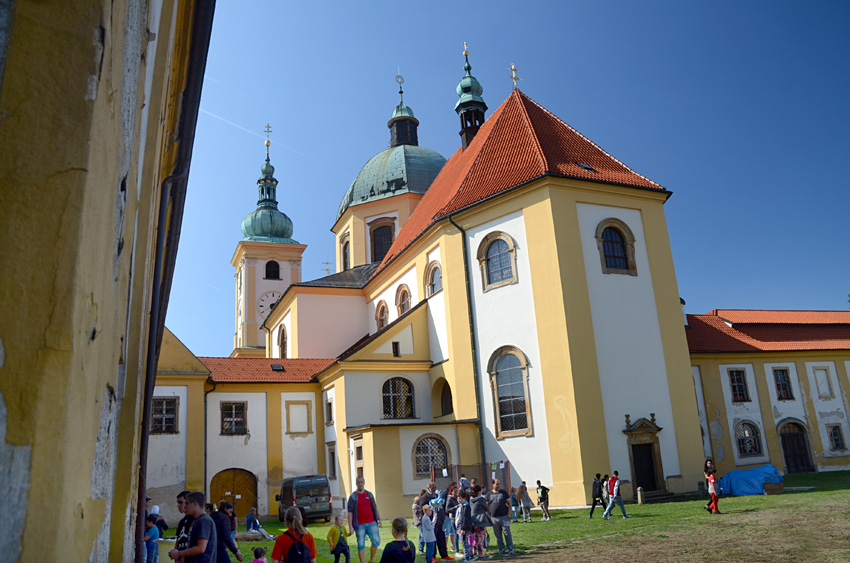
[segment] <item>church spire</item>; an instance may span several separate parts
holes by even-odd
[[[279,211],[276,196],[278,181],[274,176],[275,169],[270,160],[269,148],[271,143],[268,137],[271,132],[271,127],[267,124],[265,130],[267,137],[265,142],[266,152],[265,163],[260,167],[261,175],[257,181],[258,193],[257,209],[246,217],[242,222],[241,229],[245,240],[299,244],[291,238],[293,231],[293,225],[291,219],[284,213]]]
[[[402,86],[404,82],[403,77],[399,74],[395,79],[399,86],[400,103],[396,107],[388,124],[391,134],[390,146],[395,147],[401,145],[409,145],[418,146],[418,128],[419,122],[414,116],[412,109],[403,103],[403,91]]]
[[[465,74],[458,85],[456,91],[460,99],[456,102],[455,110],[460,117],[461,127],[459,134],[461,136],[463,149],[467,148],[485,120],[486,104],[481,96],[483,88],[479,82],[471,73],[471,66],[468,59],[469,54],[466,42],[464,42],[464,50],[465,62],[464,66]]]

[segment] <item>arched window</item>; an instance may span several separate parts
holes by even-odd
[[[608,274],[616,274],[637,275],[634,248],[635,239],[631,230],[625,222],[615,218],[607,218],[599,223],[596,232],[597,245],[599,250],[603,273]]]
[[[427,265],[425,272],[425,283],[426,295],[430,296],[442,290],[442,274],[439,262],[433,261]]]
[[[754,424],[750,422],[741,422],[737,425],[735,433],[739,456],[744,457],[758,456],[762,455],[762,449],[758,427]]]
[[[527,372],[528,364],[524,354],[513,346],[505,346],[496,351],[491,357],[488,368],[492,387],[497,431],[497,438],[521,435],[526,436],[532,433],[529,393]]]
[[[375,220],[369,223],[369,227],[371,243],[371,262],[382,262],[393,242],[394,238],[395,220],[390,217],[384,217]]]
[[[449,461],[448,449],[442,437],[435,434],[426,434],[418,439],[414,446],[413,450],[414,464],[416,477],[421,478],[430,478],[432,466],[435,470],[448,468],[450,460]]]
[[[385,302],[382,299],[379,303],[376,308],[376,321],[378,330],[382,329],[388,325],[388,308]]]
[[[495,231],[485,236],[479,246],[477,256],[481,270],[483,288],[485,292],[501,286],[517,283],[516,256],[516,246],[512,238],[506,233]]]
[[[279,358],[287,358],[287,337],[285,325],[281,325],[279,331],[278,336]]]
[[[383,419],[396,419],[415,418],[414,405],[414,389],[413,385],[409,380],[399,377],[388,379],[383,385],[382,391],[383,399]]]
[[[350,269],[350,244],[347,240],[343,245],[342,254],[342,268],[344,271]]]
[[[441,416],[445,416],[453,413],[453,401],[452,394],[450,386],[448,382],[444,382],[441,392]]]
[[[266,263],[265,268],[265,279],[280,279],[280,267],[278,262],[271,260]]]
[[[411,297],[409,289],[407,285],[403,284],[398,287],[396,295],[396,304],[399,317],[411,309]]]

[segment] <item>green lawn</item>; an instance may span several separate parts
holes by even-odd
[[[534,513],[535,521],[531,524],[514,524],[512,530],[518,560],[545,560],[549,563],[574,560],[591,561],[729,561],[850,561],[850,471],[786,477],[785,487],[814,486],[817,490],[768,496],[720,497],[721,515],[711,515],[702,509],[706,499],[681,498],[665,503],[642,505],[626,504],[627,512],[634,517],[624,520],[615,506],[614,519],[604,521],[599,507],[590,520],[587,509],[552,511],[552,522],[539,522],[539,512]],[[320,563],[333,562],[326,539],[329,527],[323,523],[311,523],[308,529],[316,539]],[[272,541],[242,542],[239,548],[248,555],[258,545],[266,547],[271,555]],[[265,529],[275,536],[283,531],[280,522],[266,522]],[[392,541],[389,524],[385,523],[381,533],[383,542]],[[353,535],[349,539],[353,563],[357,561]],[[411,528],[410,539],[416,542],[418,532]],[[495,540],[489,552],[495,556]]]

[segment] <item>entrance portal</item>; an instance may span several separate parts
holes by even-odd
[[[787,474],[794,474],[815,472],[811,457],[805,428],[800,424],[793,422],[789,422],[780,427],[780,433],[782,449],[784,454],[785,468]]]
[[[635,487],[643,487],[645,492],[655,491],[657,489],[654,463],[653,444],[632,444],[632,456],[634,468],[634,473]]]
[[[227,501],[234,505],[235,513],[240,519],[244,519],[250,509],[257,506],[257,480],[255,475],[247,470],[232,468],[217,473],[211,481],[209,502],[217,504],[222,501]]]
[[[666,483],[664,478],[658,433],[663,429],[656,424],[655,414],[650,412],[650,419],[642,418],[632,422],[629,414],[626,414],[624,433],[628,440],[634,494],[636,497],[638,487],[642,487],[645,493],[659,495],[666,493]]]

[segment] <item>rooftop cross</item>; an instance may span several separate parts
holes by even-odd
[[[269,158],[269,150],[270,142],[269,137],[272,132],[271,126],[268,122],[264,129],[267,138],[265,142],[265,145],[267,149],[267,161]]]
[[[511,63],[511,66],[506,70],[510,70],[513,74],[507,77],[513,79],[513,86],[515,90],[517,87],[517,81],[520,80],[524,80],[516,75],[518,69],[515,67],[514,63]]]
[[[400,104],[403,104],[403,91],[402,86],[404,82],[404,78],[400,75],[400,68],[399,70],[399,74],[395,77],[395,81],[399,84]]]

